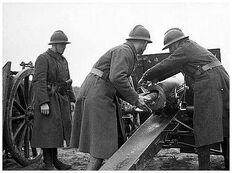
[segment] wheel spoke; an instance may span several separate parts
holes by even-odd
[[[25,124],[25,121],[23,121],[18,127],[15,132],[13,136],[13,140],[15,140],[17,136],[22,129]]]
[[[25,134],[24,143],[24,154],[25,158],[29,158],[29,140],[30,132],[29,127],[27,127],[26,136]]]
[[[29,76],[26,76],[24,79],[24,92],[25,102],[28,106],[29,97],[28,99],[29,93]]]
[[[24,142],[24,140],[26,133],[27,129],[26,126],[23,130],[21,137],[19,141],[18,147],[21,152]]]
[[[22,86],[20,85],[19,84],[17,91],[21,106],[25,109],[26,109],[26,105],[25,98],[23,92]]]
[[[24,119],[25,118],[25,114],[23,114],[23,115],[11,117],[12,122],[13,121],[15,120]]]
[[[30,85],[28,92],[28,106],[30,106],[32,99],[32,87]]]
[[[35,148],[31,148],[32,150],[32,156],[35,157],[38,155],[37,149]],[[31,143],[32,130],[32,126],[29,126],[30,130],[30,141]]]
[[[16,99],[15,101],[14,99],[13,106],[22,114],[26,113],[25,112],[25,110]]]

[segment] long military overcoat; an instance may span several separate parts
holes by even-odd
[[[219,66],[205,72],[196,76],[197,66],[201,66],[201,67],[214,61],[218,61],[216,57],[210,52],[206,49],[200,46],[196,43],[190,40],[186,40],[184,44],[175,51],[166,59],[165,59],[156,65],[146,71],[144,75],[143,75],[145,79],[159,81],[171,76],[179,72],[182,72],[188,76],[193,79],[194,103],[194,110],[193,125],[194,129],[195,141],[197,147],[223,141],[223,136],[228,138],[229,134],[229,76],[225,70],[223,66]]]
[[[70,141],[71,129],[71,122],[70,101],[75,103],[75,97],[73,92],[71,86],[70,86],[68,94],[62,94],[56,92],[52,95],[49,94],[47,85],[51,82],[54,83],[60,83],[64,82],[70,78],[68,64],[64,57],[54,52],[49,48],[45,53],[41,54],[37,59],[35,65],[35,72],[32,84],[34,96],[34,121],[32,135],[32,147],[47,148],[55,148],[62,147],[64,143],[64,139],[68,145]],[[50,115],[45,115],[41,114],[40,110],[40,106],[45,103],[48,103],[50,110]]]
[[[98,69],[104,72],[105,79],[91,73],[87,76],[80,89],[75,108],[73,125],[71,137],[71,147],[79,148],[79,151],[89,153],[94,157],[105,159],[109,158],[119,147],[119,137],[122,136],[125,141],[125,135],[119,108],[116,100],[119,97],[134,105],[138,98],[138,94],[136,92],[131,86],[128,78],[131,74],[135,66],[137,59],[136,51],[132,43],[127,42],[124,44],[113,48],[108,51],[97,61],[93,67]]]

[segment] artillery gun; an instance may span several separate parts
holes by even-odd
[[[21,71],[11,71],[11,62],[7,62],[4,66],[2,76],[3,74],[2,84],[3,82],[3,94],[2,101],[3,107],[2,111],[3,119],[3,149],[4,155],[8,157],[12,157],[19,163],[24,166],[34,163],[40,160],[42,156],[41,153],[41,149],[36,148],[32,148],[30,143],[33,124],[33,119],[34,115],[33,110],[33,99],[31,83],[34,74],[34,70],[32,62],[26,63],[23,62],[19,65],[23,66]]]
[[[174,77],[171,77],[157,84],[151,83],[147,88],[139,88],[138,92],[149,97],[150,98],[147,103],[152,110],[152,114],[151,114],[134,109],[127,109],[130,111],[124,111],[124,114],[136,114],[133,116],[128,116],[124,115],[124,121],[126,121],[126,130],[133,129],[132,133],[128,132],[125,134],[129,134],[128,139],[106,162],[101,168],[100,170],[142,170],[145,166],[146,161],[151,159],[163,148],[180,148],[180,152],[191,153],[196,153],[193,129],[193,114],[194,110],[193,101],[193,91],[191,86],[188,86],[190,82],[190,79],[186,77],[182,81]],[[133,78],[135,89],[138,81],[146,70],[168,57],[169,53],[165,53],[161,54],[142,55],[139,59],[139,63],[132,77]],[[222,155],[222,150],[220,144],[216,144],[210,149],[211,154]],[[209,49],[220,61],[220,49]],[[128,123],[128,117],[132,117],[131,123]],[[134,123],[134,119],[136,119],[136,123]],[[136,125],[136,127],[132,126]]]

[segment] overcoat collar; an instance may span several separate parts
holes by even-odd
[[[52,57],[58,60],[63,60],[64,58],[65,57],[53,51],[49,48],[47,51],[48,54]]]
[[[137,61],[138,60],[137,56],[137,52],[133,44],[134,43],[132,43],[129,41],[128,41],[125,43],[124,44],[128,45],[131,49],[134,55],[134,57]]]

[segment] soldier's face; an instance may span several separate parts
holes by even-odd
[[[174,52],[174,47],[172,46],[169,47],[169,52],[172,53]]]
[[[172,53],[178,48],[178,44],[176,43],[174,43],[170,45],[169,48],[169,52]]]
[[[66,47],[66,44],[57,44],[56,47],[57,54],[58,53],[62,55],[63,54]]]
[[[145,50],[147,46],[148,41],[147,43],[147,41],[142,41],[139,47],[138,52],[139,55],[142,55]]]

